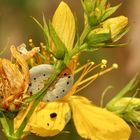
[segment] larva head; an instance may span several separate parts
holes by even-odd
[[[72,74],[71,70],[67,67],[63,69],[59,76],[61,78],[71,75],[72,75]]]

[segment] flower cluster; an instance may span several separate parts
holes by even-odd
[[[43,14],[43,26],[34,18],[33,18],[43,32],[45,40],[45,43],[40,43],[40,47],[35,47],[35,46],[31,38],[29,42],[30,51],[27,50],[25,43],[17,47],[11,47],[12,56],[16,59],[11,61],[4,59],[0,59],[0,104],[1,114],[0,118],[5,135],[7,136],[9,140],[17,140],[30,133],[30,132],[43,137],[58,135],[64,128],[71,118],[73,120],[78,133],[82,138],[94,140],[128,140],[132,131],[129,126],[125,121],[130,122],[123,116],[119,115],[123,112],[117,114],[118,107],[115,111],[113,110],[116,106],[120,106],[117,103],[112,105],[114,102],[110,101],[105,108],[97,107],[85,97],[77,95],[76,94],[86,87],[100,76],[119,67],[116,63],[109,67],[107,65],[107,60],[103,59],[99,64],[95,64],[95,62],[88,60],[86,64],[82,66],[78,66],[78,60],[83,51],[96,51],[102,48],[119,46],[122,44],[113,44],[127,33],[128,29],[128,17],[120,16],[113,18],[108,18],[119,8],[120,4],[114,7],[110,7],[107,0],[84,0],[82,2],[85,18],[85,22],[84,29],[81,35],[76,37],[77,29],[74,16],[69,7],[64,1],[60,3],[53,17],[52,22],[47,23]],[[74,80],[76,73],[81,73],[77,80]],[[93,73],[94,70],[100,72]]]

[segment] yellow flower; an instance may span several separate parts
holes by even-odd
[[[83,70],[81,75],[73,85],[66,95],[62,98],[57,101],[50,102],[41,101],[33,113],[24,131],[29,131],[43,137],[54,136],[58,134],[62,131],[69,120],[73,118],[75,126],[79,135],[84,138],[94,140],[128,140],[130,135],[131,131],[128,125],[119,117],[103,108],[97,107],[91,103],[92,102],[84,97],[80,96],[73,95],[79,92],[86,87],[100,76],[114,69],[118,68],[118,64],[113,64],[110,68],[106,68],[107,61],[103,59],[100,64],[94,65],[94,62],[87,62],[87,64],[76,69],[77,63],[78,55],[73,58],[68,66],[72,73],[74,75]],[[61,40],[65,45],[68,51],[71,51],[72,49],[75,36],[75,23],[73,15],[70,9],[66,3],[61,2],[54,15],[52,22],[53,27]],[[15,131],[17,130],[21,123],[32,106],[32,102],[27,108],[19,112],[19,113],[15,119]],[[99,67],[106,70],[102,70],[98,73],[89,77],[87,76],[90,72]],[[103,23],[105,27],[105,32],[107,27],[107,33],[109,33],[110,28],[107,23]],[[62,87],[57,86],[58,90],[55,91],[62,93]],[[56,43],[52,42],[52,49],[55,49],[55,44]],[[53,83],[57,84],[58,80]],[[53,84],[53,89],[55,86]],[[59,76],[61,77],[61,73]],[[111,26],[112,29],[112,23]],[[52,89],[52,87],[49,88]]]
[[[82,74],[74,84],[71,89],[67,94],[67,95],[58,101],[52,102],[46,103],[48,102],[41,102],[36,109],[33,114],[29,121],[28,125],[26,126],[25,131],[30,131],[35,134],[43,137],[52,136],[56,135],[61,132],[71,117],[71,113],[72,114],[72,118],[74,121],[75,126],[79,135],[84,138],[86,139],[97,140],[128,140],[131,132],[130,127],[126,124],[124,120],[112,113],[103,108],[97,107],[90,101],[84,97],[80,96],[75,96],[74,94],[80,91],[87,86],[92,82],[99,76],[103,75],[105,73],[117,68],[118,66],[117,64],[113,64],[113,66],[109,68],[106,69],[106,60],[102,60],[101,64],[95,65],[94,66],[94,62],[89,62],[85,65],[80,67],[75,70],[73,70],[73,74],[75,74],[82,70],[83,70]],[[18,115],[15,120],[15,130],[19,127],[26,114],[30,108],[30,106],[29,105],[28,109],[22,110]],[[85,79],[84,78],[88,73],[95,69],[101,67],[101,69],[105,69],[105,70],[102,71],[96,74]],[[76,64],[75,60],[73,62]]]
[[[68,50],[69,52],[72,49],[74,41],[75,35],[75,22],[74,17],[69,7],[65,2],[61,2],[56,11],[53,17],[52,23],[56,32],[63,43],[64,43]],[[52,49],[53,47],[54,43],[53,45],[52,43]]]
[[[29,71],[28,66],[26,62],[19,52],[18,53],[16,49],[13,45],[11,48],[11,50],[12,56],[15,58],[17,63],[14,64],[10,61],[6,59],[0,59],[0,95],[1,97],[0,102],[0,106],[6,110],[12,111],[19,108],[19,106],[21,103],[23,98],[23,94],[27,91],[29,80]]]

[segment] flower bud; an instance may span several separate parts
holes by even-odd
[[[126,27],[128,23],[128,21],[127,17],[122,16],[118,16],[120,17],[111,18],[102,23],[102,27],[101,28],[97,28],[91,31],[87,37],[87,41],[88,45],[92,46],[96,46],[102,44],[100,43],[105,44],[107,43],[105,42],[111,43],[116,41],[122,37],[124,34],[125,36],[126,31],[127,31]]]
[[[111,18],[105,21],[104,21],[102,25],[103,25],[103,28],[108,29],[109,29],[111,33],[111,37],[113,41],[119,34],[123,32],[123,30],[128,24],[128,18],[124,16],[118,16],[120,17]]]
[[[92,27],[96,26],[97,25],[105,20],[109,17],[119,8],[121,4],[117,5],[113,7],[110,7],[110,3],[109,5],[108,0],[84,0],[83,4],[85,15],[86,20],[86,24],[88,24]]]
[[[105,28],[98,28],[93,30],[92,30],[87,37],[86,40],[89,46],[96,46],[98,44],[105,43],[107,41],[111,40],[111,37],[109,29]]]
[[[139,127],[140,125],[140,99],[138,98],[128,97],[124,97],[122,98],[116,102],[109,108],[107,109],[115,113],[123,118],[124,120],[133,125],[136,127]]]

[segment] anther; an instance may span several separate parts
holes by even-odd
[[[101,65],[101,69],[106,68],[107,60],[106,59],[102,59],[101,63],[102,63]]]
[[[81,63],[77,63],[77,66],[81,65],[79,64]]]
[[[29,43],[32,43],[34,41],[31,39],[29,39]]]
[[[118,64],[115,63],[111,66],[116,69],[119,67]]]
[[[92,61],[91,64],[92,65],[96,64]]]
[[[102,59],[101,63],[105,65],[107,64],[107,60],[106,59]]]
[[[39,45],[44,46],[44,43],[42,42],[39,43],[41,44]]]

